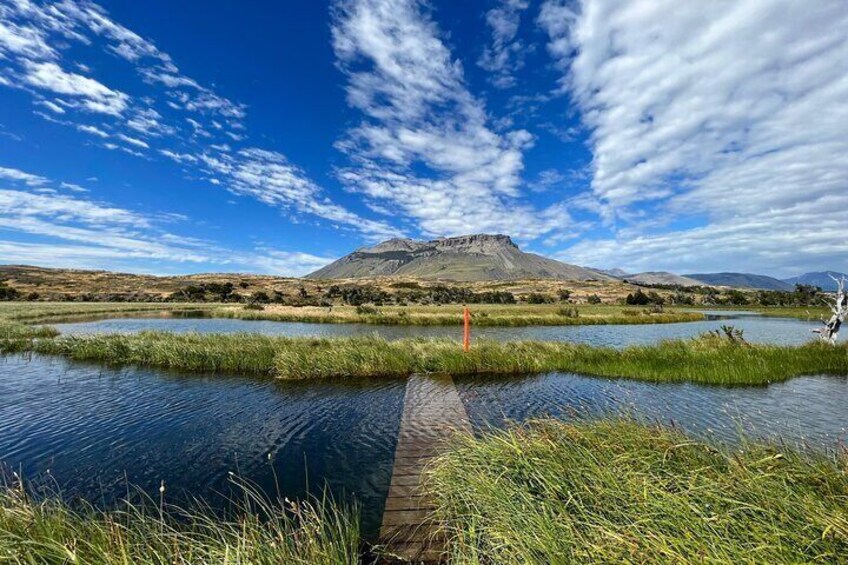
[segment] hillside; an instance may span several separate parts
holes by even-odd
[[[682,276],[698,281],[703,284],[714,286],[723,286],[737,288],[792,291],[795,286],[778,279],[769,276],[743,273],[723,272],[721,273],[687,274]]]
[[[695,279],[668,272],[642,272],[644,273],[626,274],[620,277],[629,282],[642,285],[676,285],[685,287],[694,286],[701,286],[703,283]]]
[[[816,286],[825,291],[837,291],[837,284],[830,276],[838,278],[844,277],[848,278],[848,274],[841,273],[833,271],[826,271],[824,272],[811,272],[798,276],[782,280],[790,285],[801,284]]]
[[[478,234],[425,241],[406,239],[391,239],[375,246],[360,249],[308,275],[311,279],[330,279],[393,276],[461,281],[540,279],[575,280],[616,280],[612,276],[590,269],[564,263],[535,254],[524,252],[506,235]]]
[[[25,299],[36,293],[39,300],[110,301],[161,301],[174,293],[200,287],[208,287],[207,300],[215,300],[215,292],[212,287],[230,286],[233,292],[244,298],[263,291],[273,300],[288,303],[320,302],[335,287],[350,289],[357,288],[372,294],[374,289],[392,296],[399,296],[411,292],[427,293],[447,287],[444,282],[433,279],[415,279],[411,277],[389,277],[357,278],[328,281],[323,279],[310,279],[234,273],[213,273],[167,276],[15,265],[0,265],[0,285],[12,288]],[[556,279],[536,279],[532,280],[478,281],[447,283],[451,289],[466,290],[477,293],[494,292],[509,292],[520,298],[532,293],[538,293],[553,297],[565,287],[570,291],[575,300],[582,301],[592,294],[602,298],[604,302],[614,302],[622,299],[637,288],[620,280],[570,281],[567,285]]]

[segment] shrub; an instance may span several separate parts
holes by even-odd
[[[375,315],[379,314],[379,310],[376,307],[363,304],[361,304],[356,307],[357,314],[362,315]]]
[[[553,302],[553,298],[549,295],[546,294],[533,292],[528,294],[526,298],[527,303],[532,304],[544,304]]]

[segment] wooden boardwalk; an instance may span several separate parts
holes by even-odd
[[[391,481],[380,530],[380,541],[388,554],[405,561],[430,563],[440,561],[444,551],[444,538],[440,535],[439,526],[431,517],[433,505],[421,492],[420,483],[422,469],[437,452],[441,444],[457,430],[471,432],[471,427],[467,414],[451,377],[447,375],[412,375],[407,382],[404,404]]]

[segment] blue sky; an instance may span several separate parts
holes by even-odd
[[[786,276],[809,270],[848,270],[848,219],[848,5],[841,1],[731,0],[710,3],[536,0],[493,0],[482,2],[418,2],[411,0],[352,0],[344,2],[118,2],[0,0],[0,262],[160,273],[236,271],[302,275],[358,247],[394,236],[425,238],[482,232],[510,234],[526,249],[585,266],[684,272],[739,270]]]

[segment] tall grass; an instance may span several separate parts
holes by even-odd
[[[359,563],[359,526],[354,509],[339,506],[326,499],[312,502],[290,503],[272,503],[248,484],[240,483],[244,495],[230,518],[221,518],[208,507],[197,502],[195,509],[187,510],[152,501],[140,504],[123,503],[118,510],[102,511],[82,502],[71,506],[58,497],[35,498],[19,484],[0,489],[0,562],[18,565],[40,563],[101,565],[152,564],[194,565],[211,563],[227,565],[246,564],[276,565],[281,563],[330,565]]]
[[[32,326],[8,320],[0,319],[0,340],[11,340],[35,338],[47,338],[54,337],[60,333],[53,328],[44,326]]]
[[[488,434],[484,438],[459,437],[453,448],[436,460],[426,473],[425,486],[436,500],[437,514],[446,524],[453,564],[657,563],[848,563],[848,456],[830,458],[802,455],[779,446],[749,445],[739,452],[726,452],[691,439],[673,430],[647,427],[623,420],[574,425],[542,420],[526,427]]]
[[[72,359],[200,371],[213,371],[271,376],[287,379],[301,379],[335,377],[403,376],[416,372],[441,372],[455,374],[495,373],[510,374],[568,371],[600,376],[627,378],[659,382],[686,382],[727,385],[756,385],[782,381],[795,376],[807,374],[848,375],[848,345],[831,346],[815,342],[800,346],[748,345],[709,336],[683,341],[668,341],[653,345],[617,349],[553,342],[530,341],[502,343],[482,340],[475,342],[470,352],[464,353],[458,343],[447,340],[409,339],[390,341],[375,337],[329,338],[286,338],[249,334],[176,334],[161,332],[144,332],[133,335],[97,335],[89,337],[60,337],[50,340],[11,340],[0,343],[0,351],[33,351],[38,353],[63,355]]]

